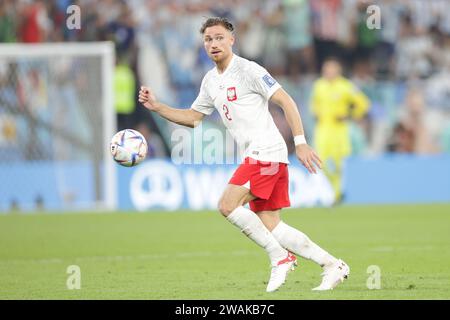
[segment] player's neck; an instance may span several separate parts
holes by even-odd
[[[336,76],[332,77],[325,77],[323,78],[329,82],[333,82],[341,78],[341,76]]]
[[[231,61],[233,57],[233,53],[231,53],[230,56],[223,60],[216,63],[216,67],[219,74],[223,74],[231,62]]]

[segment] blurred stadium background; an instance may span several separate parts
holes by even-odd
[[[450,3],[446,0],[271,0],[255,1],[233,0],[97,0],[47,0],[0,0],[0,215],[17,217],[1,223],[3,242],[12,246],[2,253],[1,267],[10,272],[19,258],[45,259],[38,263],[49,263],[46,258],[54,256],[72,257],[62,249],[40,251],[33,246],[33,239],[50,239],[57,243],[68,234],[71,240],[78,239],[75,232],[86,232],[84,239],[94,244],[98,239],[83,223],[73,229],[60,220],[24,220],[16,213],[110,210],[132,211],[199,210],[214,210],[221,191],[233,169],[233,165],[175,165],[169,160],[174,146],[173,133],[178,127],[151,115],[136,100],[139,85],[151,86],[161,102],[188,109],[197,95],[202,77],[213,66],[204,52],[198,29],[207,16],[226,16],[235,23],[237,38],[235,53],[263,64],[294,98],[300,109],[308,140],[313,141],[315,120],[310,110],[312,86],[320,75],[321,64],[327,56],[338,56],[343,63],[345,76],[355,83],[370,99],[370,109],[364,118],[350,123],[352,151],[344,166],[344,205],[361,205],[359,211],[376,214],[376,205],[397,204],[430,204],[412,215],[419,231],[429,211],[429,232],[436,232],[433,252],[447,248],[439,263],[448,266],[448,218],[439,213],[449,212],[450,189]],[[328,207],[334,203],[333,190],[324,175],[309,176],[293,158],[290,170],[292,207]],[[124,128],[135,128],[145,135],[149,144],[148,160],[135,168],[122,168],[113,163],[109,154],[109,140],[115,132]],[[379,239],[378,254],[392,244],[412,208],[399,206],[385,209],[393,215],[383,215],[395,230],[385,233],[387,240]],[[290,130],[280,110],[270,106],[275,121],[286,140],[290,153],[294,150]],[[102,247],[105,251],[79,250],[71,255],[125,254],[124,244],[110,238],[113,249]],[[368,29],[366,22],[369,15],[365,9],[375,3],[381,10],[381,29]],[[72,15],[65,10],[71,5],[79,5],[82,28],[70,30],[65,21]],[[203,127],[223,130],[218,113],[204,120]],[[318,208],[317,215],[325,229],[317,237],[335,231]],[[125,224],[123,234],[111,227],[116,236],[133,237],[135,224]],[[158,231],[154,225],[148,235],[142,229],[141,240],[158,241]],[[345,215],[345,207],[337,209],[345,223],[356,223],[358,214]],[[416,242],[417,252],[403,259],[416,257],[432,244]],[[362,234],[382,229],[361,229],[361,224],[349,224]],[[14,280],[2,278],[13,289],[21,275],[17,273]],[[20,297],[25,291],[11,289],[9,297]],[[407,248],[411,234],[405,234],[400,246]],[[44,292],[38,292],[24,297],[48,297]],[[185,297],[171,293],[148,297]],[[128,254],[139,253],[139,245],[125,240],[136,246]],[[448,276],[448,269],[434,271],[444,277]],[[88,217],[94,226],[103,226],[93,217]],[[323,241],[333,247],[334,239],[325,237]],[[113,225],[118,228],[121,223],[114,214]],[[307,227],[310,218],[299,213]],[[436,296],[450,298],[442,289]],[[409,285],[397,278],[404,290]],[[223,155],[226,159],[232,151],[225,149]],[[45,235],[38,233],[38,227],[48,231]],[[163,246],[168,254],[176,249]],[[31,269],[23,273],[33,278]],[[295,220],[296,210],[288,216]],[[438,286],[449,286],[444,280]],[[178,241],[174,232],[172,243]],[[19,245],[25,240],[25,250]],[[312,217],[310,227],[315,231]],[[429,261],[436,262],[434,254]],[[159,219],[157,226],[164,227]]]
[[[315,123],[309,108],[313,82],[319,77],[321,64],[328,55],[339,56],[343,62],[345,73],[371,100],[368,116],[351,123],[352,154],[344,170],[344,191],[347,203],[449,202],[450,198],[449,154],[450,150],[450,32],[449,3],[443,0],[373,1],[381,10],[381,29],[368,29],[366,8],[372,2],[355,0],[187,1],[88,1],[5,1],[0,6],[0,42],[26,44],[36,48],[45,43],[65,43],[66,51],[57,55],[59,46],[42,49],[41,55],[26,48],[2,47],[0,55],[0,177],[3,182],[0,188],[0,211],[92,208],[102,206],[125,209],[158,207],[177,208],[214,208],[216,199],[199,199],[187,194],[191,171],[175,167],[173,177],[150,178],[161,192],[152,197],[145,187],[133,200],[128,191],[133,170],[111,168],[105,146],[116,129],[135,128],[145,135],[149,143],[149,158],[169,158],[173,147],[172,132],[176,127],[147,112],[135,99],[140,84],[152,86],[160,100],[174,106],[188,108],[197,95],[201,78],[212,65],[204,51],[198,29],[205,17],[218,15],[228,17],[235,22],[237,39],[235,50],[238,54],[261,63],[278,79],[298,102],[308,137],[312,143]],[[113,41],[115,48],[113,55],[89,54],[89,49],[80,49],[97,41]],[[271,106],[274,118],[292,153],[293,143],[287,123],[279,109]],[[224,181],[228,177],[210,166],[197,171],[207,185],[212,181]],[[70,30],[65,23],[71,14],[66,12],[71,4],[80,6],[81,28]],[[330,196],[320,195],[319,189],[300,201],[296,205],[330,204]],[[204,127],[223,130],[217,112],[205,121]],[[181,190],[162,184],[166,180],[185,185]],[[115,61],[114,71],[109,70],[112,61],[100,64],[109,58]],[[172,201],[160,195],[178,193]],[[155,172],[166,172],[154,164]],[[299,173],[300,182],[308,178]],[[110,178],[117,175],[118,184]],[[146,196],[148,201],[136,199]],[[322,190],[327,189],[321,181]]]
[[[363,119],[351,122],[352,153],[344,172],[344,201],[349,203],[450,202],[449,172],[450,134],[450,23],[447,0],[400,0],[367,2],[358,0],[182,1],[131,0],[127,1],[65,1],[2,1],[0,7],[0,40],[3,44],[0,54],[0,177],[0,211],[93,208],[149,209],[153,207],[180,208],[214,208],[217,196],[210,200],[187,195],[190,173],[176,167],[172,178],[163,175],[158,179],[146,170],[156,189],[177,194],[171,202],[163,191],[151,197],[148,189],[132,192],[138,195],[133,199],[129,191],[132,171],[116,170],[109,161],[105,146],[116,129],[135,128],[145,135],[149,143],[149,158],[169,158],[174,144],[172,133],[176,126],[153,116],[137,103],[136,94],[141,83],[152,87],[161,101],[187,109],[197,95],[202,75],[213,66],[204,52],[198,30],[206,16],[227,16],[235,23],[237,39],[235,50],[238,54],[261,63],[279,80],[298,103],[309,140],[313,141],[315,121],[310,109],[312,85],[319,76],[322,62],[330,54],[343,60],[345,74],[371,99],[370,110]],[[326,183],[321,180],[319,188],[294,205],[330,204]],[[293,145],[289,128],[280,110],[271,106],[274,118],[292,153]],[[366,8],[375,3],[381,10],[381,29],[368,29]],[[66,11],[73,4],[80,6],[81,28],[70,30],[65,23],[73,11]],[[214,166],[196,173],[202,175],[206,190],[211,181],[227,179]],[[115,48],[100,49],[89,54],[89,45],[99,41],[112,41]],[[205,121],[204,128],[222,128],[217,113]],[[26,47],[11,47],[11,42],[32,45],[34,51]],[[54,47],[42,46],[49,43],[65,43]],[[183,181],[186,187],[179,190],[175,185]],[[298,173],[300,182],[308,178]]]

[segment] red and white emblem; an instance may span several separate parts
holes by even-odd
[[[237,100],[236,89],[235,87],[229,87],[231,88],[227,88],[227,100],[229,101],[233,101]]]

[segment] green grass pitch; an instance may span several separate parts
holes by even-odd
[[[0,299],[450,299],[450,204],[437,205],[403,206],[344,206],[330,209],[324,208],[283,210],[283,220],[309,235],[311,239],[336,256],[344,259],[351,266],[351,274],[348,280],[331,292],[312,292],[311,288],[319,285],[321,269],[311,261],[299,258],[299,267],[289,275],[286,284],[277,292],[269,294],[264,291],[270,272],[268,258],[262,249],[250,241],[216,212],[183,212],[48,214],[10,214],[0,216]],[[67,267],[75,264],[81,269],[81,290],[67,290]],[[381,271],[381,290],[368,290],[366,283],[368,278],[367,267],[377,265]]]

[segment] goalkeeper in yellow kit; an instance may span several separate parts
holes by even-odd
[[[349,123],[350,120],[357,120],[363,118],[369,108],[369,101],[366,95],[363,93],[347,79],[342,76],[342,70],[340,62],[334,58],[328,58],[324,63],[322,69],[322,77],[315,81],[313,88],[311,104],[312,112],[316,119],[316,125],[314,135],[314,139],[315,147],[324,165],[324,171],[331,183],[336,195],[336,202],[342,201],[342,168],[344,159],[351,154],[351,141]]]

